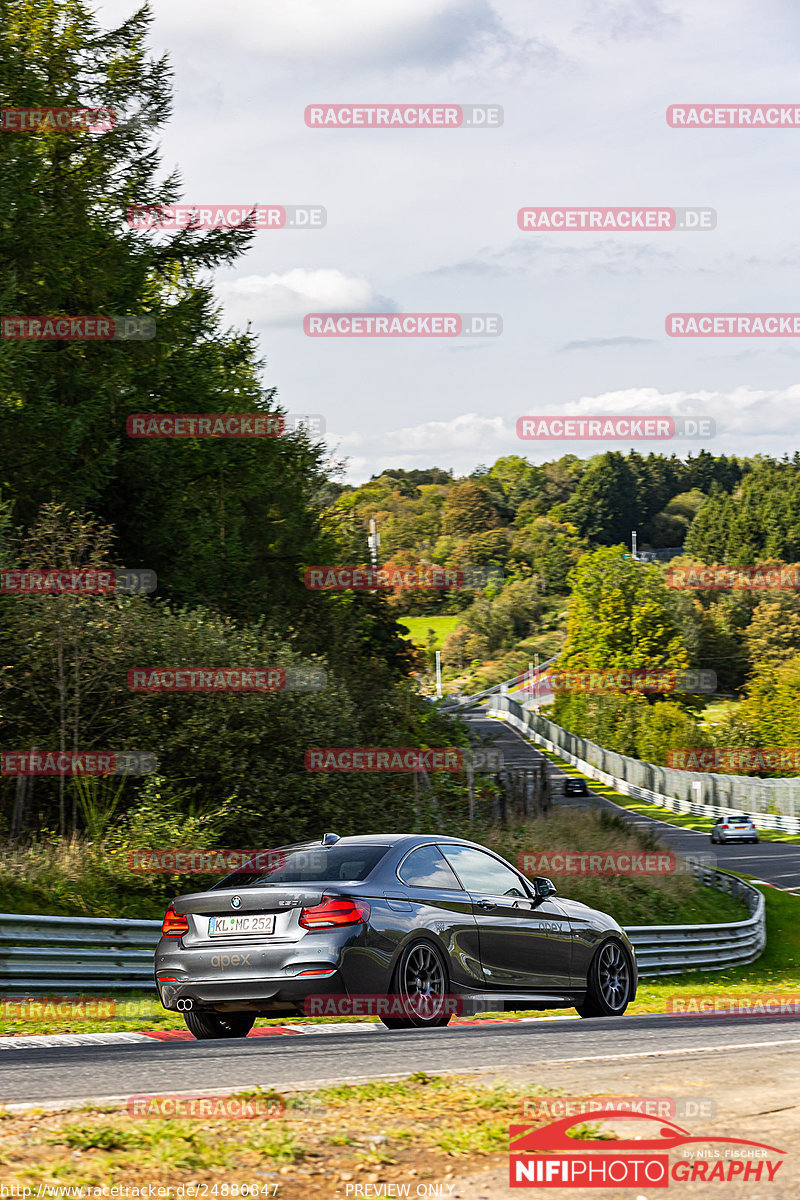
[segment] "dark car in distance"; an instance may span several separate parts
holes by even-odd
[[[565,796],[587,796],[589,792],[586,782],[583,778],[575,778],[569,777],[565,779],[563,794]]]
[[[266,870],[248,865],[204,891],[179,897],[168,907],[155,956],[156,985],[164,1008],[183,1012],[187,1027],[198,1038],[243,1037],[258,1017],[302,1014],[310,997],[390,997],[399,1001],[382,1020],[390,1028],[427,1028],[448,1024],[454,996],[466,1011],[506,1011],[574,1007],[585,1017],[621,1015],[635,996],[638,978],[634,951],[623,929],[609,916],[580,903],[556,897],[554,884],[542,877],[529,881],[499,855],[476,843],[443,836],[397,834],[342,837],[327,832],[319,842],[285,847]]]

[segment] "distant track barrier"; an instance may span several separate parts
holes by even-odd
[[[504,718],[533,742],[554,753],[589,776],[623,794],[655,804],[677,813],[716,818],[734,812],[749,814],[758,828],[800,833],[800,778],[755,779],[745,776],[685,771],[641,761],[610,750],[569,732],[541,715],[530,711],[505,694],[493,694],[489,700],[489,711]]]

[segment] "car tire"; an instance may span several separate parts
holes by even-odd
[[[588,971],[586,995],[581,1005],[576,1006],[579,1015],[584,1018],[623,1015],[630,1001],[632,989],[633,969],[629,954],[620,942],[613,938],[605,941],[595,954]]]
[[[255,1014],[245,1012],[239,1013],[227,1013],[184,1011],[183,1016],[188,1029],[197,1040],[221,1039],[246,1037],[255,1023]]]
[[[388,998],[396,997],[405,1001],[402,1008],[414,1010],[403,1016],[381,1016],[382,1023],[389,1029],[423,1029],[447,1026],[452,1012],[435,1012],[437,998],[441,998],[441,1004],[446,1003],[449,991],[449,976],[444,955],[429,941],[415,941],[403,949],[394,972]],[[426,1016],[424,1011],[429,1008],[434,1008],[434,1015]]]

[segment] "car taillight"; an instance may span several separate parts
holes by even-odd
[[[302,908],[298,923],[307,930],[315,930],[364,923],[369,917],[370,905],[365,901],[336,896],[324,896],[320,905]]]
[[[730,826],[726,823],[722,825],[721,828],[726,829],[730,828],[728,827]]]
[[[187,917],[181,914],[177,914],[172,903],[167,908],[162,925],[161,934],[165,937],[180,937],[189,932],[189,925]]]

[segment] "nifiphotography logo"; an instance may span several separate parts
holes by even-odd
[[[784,1151],[762,1143],[714,1135],[694,1136],[673,1122],[639,1113],[620,1114],[619,1109],[607,1108],[591,1113],[591,1122],[606,1120],[644,1121],[650,1123],[642,1136],[611,1141],[606,1138],[570,1138],[568,1129],[586,1123],[586,1115],[572,1115],[544,1126],[510,1125],[510,1187],[668,1188],[671,1183],[750,1181],[761,1184],[773,1183],[782,1164]]]

